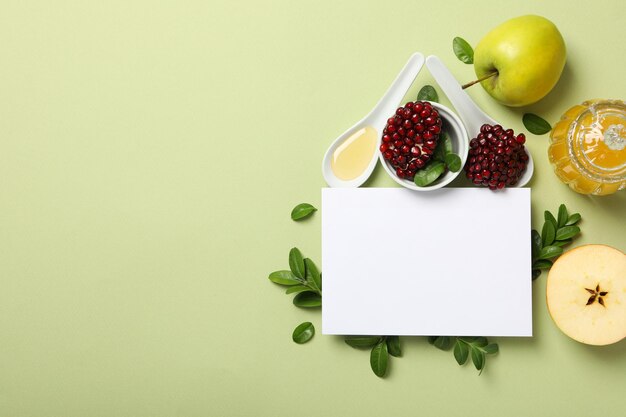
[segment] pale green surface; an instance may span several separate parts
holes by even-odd
[[[460,79],[470,81],[474,69],[457,61],[450,50],[453,36],[462,35],[473,45],[492,27],[513,16],[533,12],[551,18],[563,32],[568,48],[568,65],[554,93],[530,108],[553,122],[569,106],[591,97],[626,98],[623,2],[464,2],[462,7],[443,2],[396,1],[370,5],[304,2],[229,4],[204,1],[4,2],[0,12],[0,328],[0,416],[202,416],[461,415],[554,416],[623,415],[626,404],[626,341],[603,349],[580,345],[559,333],[545,309],[545,274],[534,285],[534,339],[499,339],[501,351],[479,378],[471,367],[458,368],[451,354],[438,351],[421,339],[403,340],[404,358],[392,359],[389,377],[383,381],[371,374],[367,353],[352,350],[339,338],[321,335],[320,312],[298,310],[266,274],[286,267],[288,248],[297,244],[305,254],[320,261],[320,213],[298,225],[288,218],[294,204],[304,201],[320,204],[320,161],[328,143],[372,107],[412,52],[438,53]],[[583,215],[583,236],[576,244],[598,242],[626,249],[624,230],[625,193],[607,198],[581,197],[559,183],[546,159],[547,137],[530,137],[528,142],[537,164],[532,186],[534,225],[538,227],[542,211],[563,202]],[[469,93],[496,119],[520,131],[522,109],[503,108],[476,85]],[[290,341],[293,328],[306,319],[316,324],[319,334],[302,347]],[[395,186],[379,168],[371,186]],[[411,98],[431,77],[424,71],[410,92]]]

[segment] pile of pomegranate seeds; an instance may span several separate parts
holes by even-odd
[[[529,159],[524,146],[525,140],[525,134],[515,135],[512,129],[505,130],[499,125],[484,124],[481,128],[478,136],[470,141],[469,156],[464,167],[467,176],[474,184],[486,186],[493,190],[515,185],[525,170]]]
[[[394,116],[388,119],[383,134],[380,150],[383,156],[392,166],[396,170],[396,174],[399,178],[413,180],[416,171],[424,167],[433,154],[438,142],[442,127],[442,121],[438,112],[430,103],[421,101],[407,103],[402,107],[398,108]]]

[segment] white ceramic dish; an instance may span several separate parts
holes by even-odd
[[[466,128],[470,138],[476,137],[480,131],[480,127],[484,124],[500,124],[482,111],[462,88],[460,84],[448,69],[438,57],[431,55],[426,60],[426,65],[432,75],[451,102],[462,120]],[[533,175],[534,167],[532,156],[526,146],[526,152],[529,158],[526,169],[524,173],[515,186],[516,187],[522,187],[526,185]]]
[[[379,147],[383,131],[388,117],[393,114],[424,64],[424,56],[420,53],[415,53],[410,58],[385,94],[370,113],[341,135],[331,144],[323,158],[322,165],[322,172],[325,180],[330,187],[359,187],[370,177],[378,161]],[[370,162],[368,166],[360,176],[352,180],[347,181],[336,177],[331,168],[331,160],[336,149],[350,136],[357,131],[369,125],[376,130],[377,138],[377,146]]]
[[[467,132],[459,117],[447,107],[435,102],[430,102],[434,108],[438,111],[443,122],[443,128],[450,138],[452,146],[452,151],[460,157],[462,162],[461,167],[465,164],[469,151],[469,140]],[[380,151],[376,149],[383,167],[395,182],[407,188],[418,191],[429,191],[438,189],[447,185],[463,172],[462,167],[458,172],[454,172],[447,170],[443,175],[430,185],[423,187],[419,187],[411,180],[399,178],[396,174],[394,169],[387,160],[385,160]],[[381,140],[379,140],[378,146],[380,146]],[[392,112],[388,117],[394,113]]]

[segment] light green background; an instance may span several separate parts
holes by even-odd
[[[347,2],[83,1],[2,1],[0,21],[0,416],[242,416],[461,415],[554,416],[623,415],[626,404],[626,342],[603,348],[580,345],[561,334],[550,319],[545,306],[545,275],[534,283],[534,339],[496,339],[502,349],[479,378],[471,366],[460,368],[449,353],[437,351],[422,338],[403,339],[404,358],[393,359],[387,380],[372,375],[367,352],[354,351],[339,338],[319,335],[302,347],[291,342],[291,329],[309,319],[321,330],[320,312],[298,310],[281,290],[266,279],[269,272],[287,267],[287,251],[296,244],[312,259],[320,260],[320,214],[298,225],[288,218],[292,206],[303,201],[320,204],[320,161],[329,142],[373,107],[412,52],[437,53],[461,81],[471,81],[474,70],[454,59],[450,40],[459,34],[475,45],[490,28],[511,17],[534,12],[554,20],[568,43],[568,62],[560,83],[545,100],[524,110],[500,107],[477,85],[469,93],[491,116],[516,130],[522,130],[521,113],[531,110],[554,122],[568,106],[592,97],[626,98],[623,5],[621,1],[446,2],[442,1]],[[544,209],[555,210],[562,201],[583,215],[583,235],[575,244],[604,243],[626,250],[624,219],[626,194],[594,199],[578,195],[559,183],[547,161],[548,136],[529,136],[528,145],[536,161],[532,203],[534,226],[539,227]],[[395,186],[380,168],[368,185]],[[424,70],[407,97],[433,78]]]

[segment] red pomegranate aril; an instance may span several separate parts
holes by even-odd
[[[430,103],[422,101],[409,102],[396,110],[395,115],[389,118],[383,132],[383,141],[380,147],[380,151],[385,159],[392,167],[399,178],[412,179],[418,169],[424,168],[437,145],[442,129],[442,121],[438,113]]]
[[[494,189],[500,189],[506,186],[515,185],[525,170],[529,158],[524,147],[525,139],[525,134],[516,135],[512,129],[504,129],[499,125],[490,125],[486,124],[480,127],[480,132],[470,140],[470,157],[464,168],[467,178],[478,184]]]

